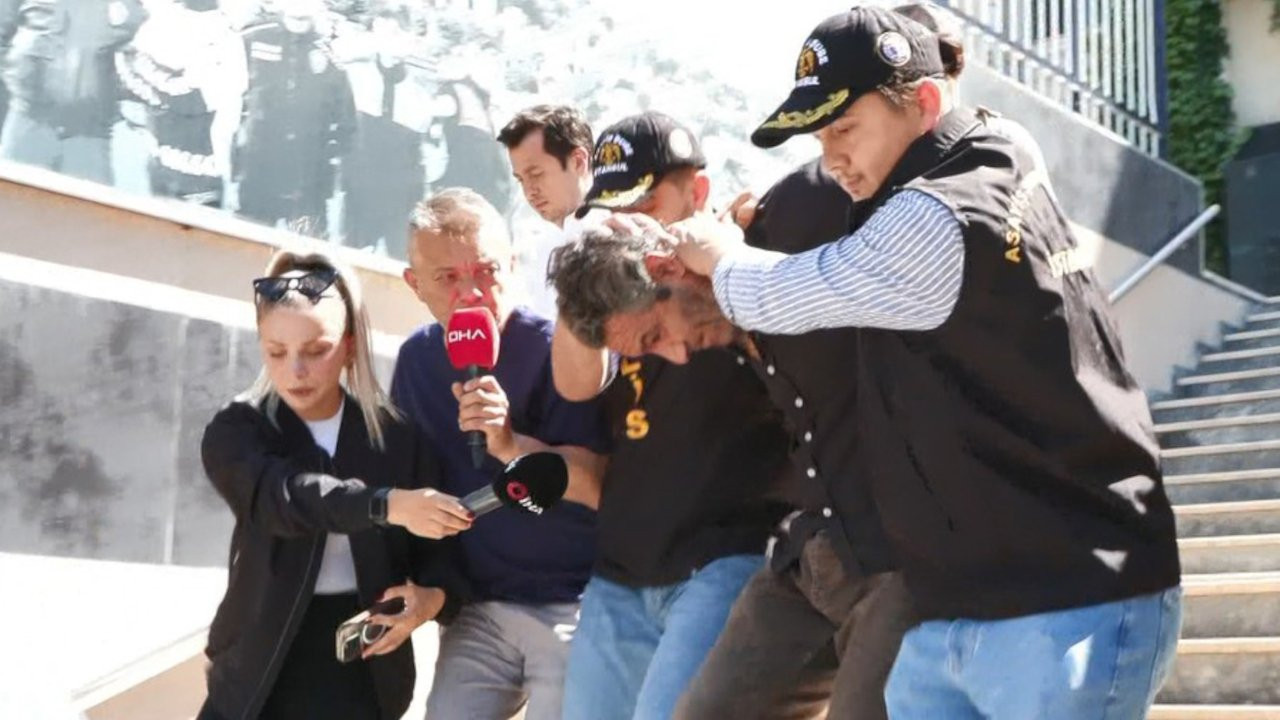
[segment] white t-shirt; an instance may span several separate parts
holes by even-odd
[[[517,235],[526,246],[522,251],[521,262],[523,266],[521,272],[527,280],[528,305],[544,317],[554,319],[557,315],[554,289],[548,286],[545,275],[551,251],[557,247],[577,239],[585,228],[597,225],[610,216],[608,211],[593,207],[582,220],[571,214],[566,218],[563,227],[558,227],[535,216],[517,230]]]
[[[314,593],[321,595],[347,594],[356,592],[357,584],[354,561],[348,536],[344,534],[329,534],[326,539],[324,551]],[[332,457],[336,454],[336,450],[345,404],[345,400],[336,415],[328,419],[317,421],[306,421],[315,443]]]

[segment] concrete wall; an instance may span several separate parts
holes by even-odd
[[[205,479],[199,458],[199,436],[216,409],[250,384],[260,367],[248,281],[260,273],[276,242],[300,242],[294,238],[184,206],[141,199],[131,210],[102,203],[122,200],[114,191],[20,168],[18,177],[0,178],[0,551],[167,564],[224,566],[232,516]],[[385,383],[402,335],[430,317],[404,286],[396,263],[339,249],[336,254],[357,268],[375,324],[374,344]],[[45,188],[19,183],[19,179],[50,183]],[[63,193],[87,191],[89,202]]]
[[[205,478],[199,456],[200,434],[215,411],[251,383],[261,366],[250,304],[93,271],[0,254],[0,471],[0,551],[167,564],[224,566],[233,518]],[[382,337],[377,369],[386,383],[399,339]]]
[[[0,271],[0,455],[0,550],[87,558],[188,565],[225,565],[231,514],[204,477],[199,460],[199,437],[215,410],[251,382],[259,366],[257,347],[252,331],[183,313],[198,309],[192,304],[161,309],[145,305],[145,285],[130,288],[132,302],[83,296],[69,290],[16,281],[31,265],[7,256]],[[122,281],[107,292],[114,294],[134,281]],[[91,282],[102,280],[61,268]]]
[[[1072,221],[1117,243],[1150,256],[1202,211],[1202,191],[1199,182],[1172,166],[1129,147],[1123,140],[1034,94],[987,68],[974,66],[965,70],[960,88],[965,104],[985,105],[1023,124],[1041,145],[1058,197]],[[1201,253],[1197,242],[1190,243],[1168,260],[1168,264],[1195,275],[1201,270]]]
[[[1276,69],[1280,67],[1280,31],[1271,31],[1271,14],[1275,6],[1271,0],[1224,0],[1223,5],[1224,23],[1227,30],[1230,53],[1225,66],[1225,74],[1234,91],[1233,107],[1240,127],[1251,127],[1280,121],[1280,92],[1276,91]]]
[[[1253,304],[1253,300],[1207,280],[1168,266],[1160,266],[1114,305],[1113,312],[1120,330],[1126,359],[1139,384],[1153,397],[1168,394],[1178,369],[1195,367],[1202,346],[1219,345],[1223,326],[1241,323]],[[1104,287],[1114,288],[1146,260],[1148,256],[1076,225],[1074,229],[1078,239],[1095,253],[1095,268]]]
[[[149,281],[160,287],[182,288],[218,298],[247,301],[251,299],[250,279],[259,276],[277,246],[324,250],[356,269],[375,328],[387,334],[403,336],[430,318],[428,311],[409,294],[400,277],[404,264],[386,258],[304,238],[233,218],[222,212],[164,199],[148,198],[26,166],[0,161],[0,252]]]

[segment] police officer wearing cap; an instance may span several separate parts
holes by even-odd
[[[11,93],[7,115],[0,122],[0,158],[31,164],[105,184],[113,182],[110,154],[111,130],[119,116],[120,87],[114,64],[115,52],[131,41],[147,14],[140,0],[0,0],[0,67],[4,68],[2,82]]]
[[[787,493],[787,438],[780,416],[741,353],[725,349],[667,360],[654,356],[617,357],[615,372],[606,374],[607,356],[558,331],[551,351],[557,390],[575,400],[602,392],[616,431],[614,449],[604,479],[599,509],[597,562],[583,596],[578,629],[571,648],[565,687],[564,720],[666,720],[718,637],[741,590],[760,568],[771,530],[796,502]],[[593,183],[580,213],[595,208],[676,222],[704,209],[710,190],[703,154],[691,131],[664,113],[648,112],[628,117],[603,130],[596,142],[592,159]],[[576,301],[614,303],[616,288],[603,283],[568,287],[572,282],[556,288]],[[576,353],[595,365],[579,372],[561,372]]]
[[[857,203],[854,233],[796,256],[745,247],[736,227],[703,217],[672,226],[671,238],[686,269],[710,277],[719,307],[735,325],[765,336],[797,335],[821,328],[865,328],[848,370],[823,377],[832,388],[852,385],[858,398],[845,416],[814,425],[812,433],[858,444],[856,482],[827,485],[836,515],[847,529],[863,510],[858,484],[867,487],[923,620],[905,636],[885,693],[891,718],[1143,718],[1172,662],[1181,619],[1180,575],[1172,512],[1164,488],[1146,398],[1128,370],[1105,296],[1028,151],[987,127],[978,112],[953,104],[935,36],[915,22],[881,8],[857,7],[819,23],[802,47],[791,95],[753,134],[752,141],[767,148],[803,132],[818,135],[825,168]],[[795,358],[789,371],[799,377],[807,368]]]
[[[223,179],[228,176],[231,146],[239,124],[248,77],[243,39],[214,0],[185,0],[147,19],[130,46],[116,56],[116,67],[125,90],[146,108],[149,157],[147,167],[152,195],[171,197],[212,207],[223,207]]]
[[[282,220],[290,224],[306,223],[303,229],[320,238],[327,230],[327,202],[334,193],[338,161],[348,150],[355,126],[355,106],[347,72],[336,66],[330,45],[316,25],[326,10],[321,0],[281,0],[273,5],[279,11],[274,21],[245,30],[249,79],[244,111],[246,116],[232,162],[234,177],[238,182],[238,212],[245,216],[272,226]]]

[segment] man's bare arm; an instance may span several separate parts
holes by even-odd
[[[572,335],[565,323],[561,322],[555,326],[552,342],[552,372],[554,384],[560,395],[567,400],[575,402],[587,401],[599,395],[608,384],[610,379],[608,350],[589,347]]]

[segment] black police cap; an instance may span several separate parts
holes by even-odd
[[[635,205],[644,199],[669,171],[685,167],[705,168],[706,160],[696,138],[686,127],[667,115],[655,112],[647,112],[625,118],[605,129],[597,140],[592,159],[593,183],[578,214],[579,218],[593,207],[615,210],[622,210]]]
[[[860,97],[884,85],[895,76],[904,81],[942,75],[944,71],[936,35],[920,24],[887,8],[859,6],[826,19],[812,31],[802,47],[795,67],[795,84],[790,95],[772,115],[753,132],[750,140],[759,147],[774,147],[794,135],[814,132],[837,119]]]

